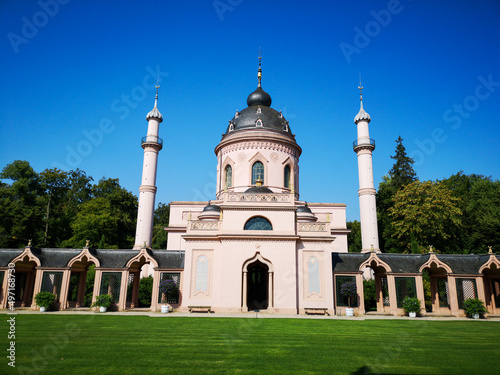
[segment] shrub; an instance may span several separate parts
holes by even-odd
[[[468,317],[472,318],[474,314],[479,314],[480,317],[484,317],[484,315],[487,311],[482,300],[469,298],[464,301],[464,308],[465,312]]]
[[[90,306],[92,307],[99,306],[106,307],[110,307],[114,300],[111,294],[103,294],[98,296],[97,295],[96,301]]]
[[[179,290],[178,286],[174,280],[170,279],[165,279],[160,282],[159,287],[159,291],[161,295],[162,299],[162,303],[164,302],[163,301],[167,302],[168,298],[171,297],[175,296],[178,294]]]
[[[421,309],[421,301],[416,297],[405,297],[403,301],[403,307],[405,311],[407,314],[411,312],[420,313]]]
[[[354,282],[346,282],[341,285],[341,287],[340,294],[343,296],[348,298],[348,303],[349,309],[351,306],[351,300],[357,296],[357,290],[356,283]]]
[[[377,308],[376,303],[376,291],[375,280],[371,279],[369,280],[364,280],[363,283],[364,297],[365,309],[368,311],[376,311]]]
[[[35,297],[36,304],[40,307],[43,307],[48,308],[53,304],[55,303],[56,299],[56,295],[52,293],[44,291],[43,291],[36,294]]]
[[[138,301],[139,307],[148,307],[151,305],[152,297],[153,278],[152,276],[148,276],[140,279],[138,297]]]

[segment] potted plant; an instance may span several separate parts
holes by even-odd
[[[35,299],[36,303],[40,308],[40,312],[45,312],[56,300],[56,295],[52,293],[45,291],[41,291],[35,295]]]
[[[346,316],[354,316],[354,310],[351,306],[351,302],[355,302],[354,301],[357,295],[357,290],[356,283],[354,282],[346,282],[341,285],[341,287],[340,294],[348,299],[348,308],[346,308]]]
[[[106,312],[108,307],[110,307],[114,300],[111,294],[103,294],[98,296],[97,295],[96,301],[90,306],[92,307],[99,306],[100,308],[100,312]]]
[[[476,299],[469,298],[464,301],[464,309],[466,314],[469,318],[478,319],[481,317],[484,317],[484,315],[487,311],[482,300],[476,298]]]
[[[408,315],[412,318],[416,318],[418,312],[419,314],[421,310],[421,301],[416,297],[408,297],[408,296],[404,298],[403,303],[403,308]]]
[[[161,304],[162,302],[161,311],[163,313],[167,313],[172,310],[171,306],[167,303],[168,299],[169,296],[173,296],[177,295],[179,290],[178,286],[174,280],[170,279],[165,279],[160,282],[159,286],[159,290],[161,295]]]

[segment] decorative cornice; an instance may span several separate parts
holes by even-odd
[[[144,260],[144,263],[150,262],[153,266],[154,267],[158,267],[158,263],[157,262],[148,252],[146,248],[141,248],[141,249],[138,254],[131,259],[127,262],[126,267],[131,267],[132,263],[136,262],[140,262],[140,261],[143,256]]]
[[[371,267],[372,263],[375,262],[376,267],[383,267],[387,273],[392,272],[392,270],[390,266],[379,258],[376,252],[371,252],[370,255],[367,260],[360,265],[359,270],[361,271],[366,267]]]
[[[493,268],[493,264],[498,269],[500,269],[500,262],[495,254],[491,253],[488,260],[484,265],[480,267],[479,272],[479,273],[483,273],[484,271],[485,270],[489,268]]]
[[[441,268],[445,269],[448,274],[452,274],[452,270],[450,266],[449,266],[445,263],[443,261],[439,260],[435,253],[430,253],[430,256],[428,261],[426,262],[419,268],[419,272],[421,272],[426,268],[431,268],[433,263],[439,268]]]
[[[23,262],[26,257],[27,257],[29,262],[32,261],[36,263],[36,266],[40,267],[41,265],[40,259],[34,255],[31,251],[31,247],[26,247],[22,253],[8,263],[12,263]]]
[[[96,267],[100,267],[100,263],[98,259],[90,253],[89,248],[83,248],[83,250],[76,256],[71,259],[68,263],[68,267],[72,267],[75,262],[81,262],[84,257],[86,257],[88,263],[94,263]]]

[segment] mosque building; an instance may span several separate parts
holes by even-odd
[[[158,158],[163,142],[158,135],[163,118],[158,109],[158,89],[153,110],[147,114],[148,130],[142,141],[144,157],[134,249],[94,249],[88,242],[83,249],[39,249],[28,244],[25,249],[0,249],[0,308],[38,308],[32,297],[40,291],[50,291],[57,295],[57,309],[83,308],[87,273],[91,264],[95,266],[93,299],[102,294],[111,294],[119,311],[138,307],[138,293],[141,274],[153,274],[151,310],[158,311],[165,302],[180,312],[196,312],[243,313],[251,311],[286,314],[365,314],[363,280],[367,275],[375,279],[377,313],[403,315],[402,301],[406,296],[419,297],[424,313],[464,316],[463,301],[471,297],[483,299],[490,315],[500,313],[500,258],[493,253],[481,255],[409,254],[383,254],[379,249],[372,155],[376,145],[369,133],[370,116],[364,109],[361,95],[360,110],[354,119],[357,129],[357,138],[353,145],[358,161],[362,253],[348,253],[345,203],[308,203],[300,197],[299,161],[302,151],[283,113],[272,108],[272,98],[262,87],[262,71],[260,57],[257,88],[247,97],[247,108],[235,113],[215,150],[217,161],[217,181],[213,199],[207,202],[187,201],[171,201],[167,250],[151,250]],[[159,287],[163,280],[172,280],[178,287],[180,292],[165,299]],[[430,312],[425,310],[423,271],[430,276]],[[341,290],[346,282],[354,285],[356,294],[351,301]],[[14,298],[9,301],[7,292],[12,289]],[[16,285],[10,284],[14,272]],[[70,279],[78,281],[71,287]]]

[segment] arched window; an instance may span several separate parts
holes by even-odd
[[[257,161],[253,164],[252,169],[252,179],[251,184],[254,185],[255,185],[257,179],[262,179],[260,180],[264,181],[264,167],[262,162],[258,161]]]
[[[225,168],[225,188],[230,187],[232,187],[232,169],[231,165],[227,165]]]
[[[250,219],[245,223],[244,230],[272,230],[272,225],[266,218],[257,216]]]
[[[291,174],[291,170],[289,165],[286,165],[284,169],[284,187],[286,188],[290,188],[291,186],[290,176]]]

